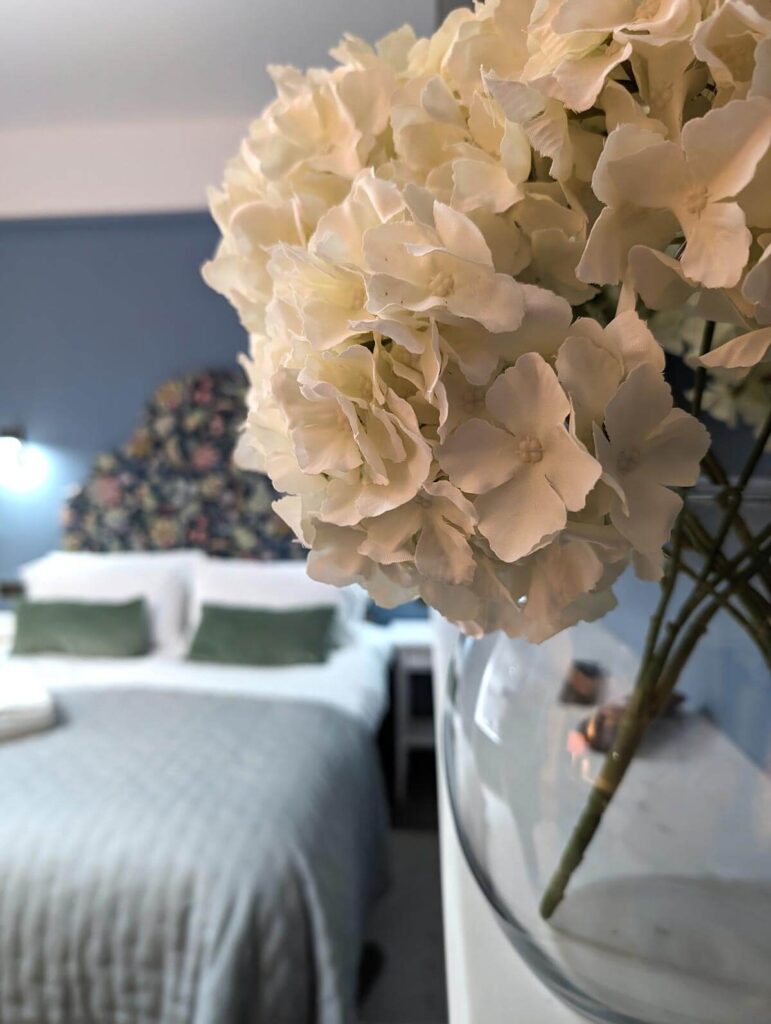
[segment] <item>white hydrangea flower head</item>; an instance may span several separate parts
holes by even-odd
[[[384,606],[419,596],[474,636],[497,628],[538,642],[578,621],[597,618],[613,607],[613,582],[629,563],[645,578],[657,576],[683,490],[694,483],[709,440],[702,425],[672,404],[662,344],[695,367],[700,343],[691,329],[697,315],[717,322],[713,350],[700,361],[709,374],[703,408],[727,421],[760,424],[769,405],[771,337],[771,14],[744,0],[489,0],[452,12],[430,39],[420,39],[406,26],[373,45],[348,35],[334,50],[331,69],[271,68],[278,95],[253,125],[210,202],[222,239],[203,276],[233,304],[249,336],[249,411],[237,455],[242,466],[268,474],[283,495],[275,508],[309,550],[308,573],[339,586],[358,581]]]

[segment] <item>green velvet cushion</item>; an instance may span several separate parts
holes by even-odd
[[[261,666],[276,666],[297,664],[320,663],[326,661],[332,646],[335,609],[331,607],[311,607],[286,610],[275,610],[205,605],[200,623],[189,653],[189,660],[216,663]]]
[[[120,604],[105,604],[59,601],[22,601],[17,608],[15,641],[13,653],[17,655],[60,654],[82,657],[124,658],[146,655],[151,649],[150,625],[146,605],[142,599]]]

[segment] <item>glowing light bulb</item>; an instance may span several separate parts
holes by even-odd
[[[9,432],[4,434],[0,432],[0,488],[17,492],[25,492],[33,490],[43,484],[48,474],[48,460],[43,450],[36,446],[24,443],[19,432]]]
[[[23,447],[21,440],[15,436],[8,435],[6,436],[0,436],[0,481],[5,480],[16,473],[21,458]]]

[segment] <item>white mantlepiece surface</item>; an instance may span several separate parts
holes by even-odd
[[[447,666],[457,637],[457,629],[435,616],[436,634],[434,680],[437,743],[442,887],[445,943],[450,1024],[584,1024],[584,1019],[553,996],[513,949],[505,937],[466,863],[457,836],[448,799],[442,766],[443,750],[442,727]]]

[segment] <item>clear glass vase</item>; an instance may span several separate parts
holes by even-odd
[[[619,607],[599,623],[577,625],[539,646],[497,635],[460,645],[445,717],[445,772],[457,829],[467,861],[514,948],[549,987],[590,1020],[620,1024],[765,1024],[771,1017],[771,681],[765,660],[741,627],[722,611],[692,656],[678,687],[684,703],[651,727],[561,903],[549,921],[542,919],[538,905],[579,817],[605,756],[586,741],[597,741],[597,707],[622,702],[633,686],[649,616],[657,598],[657,588],[624,576],[618,585]]]

